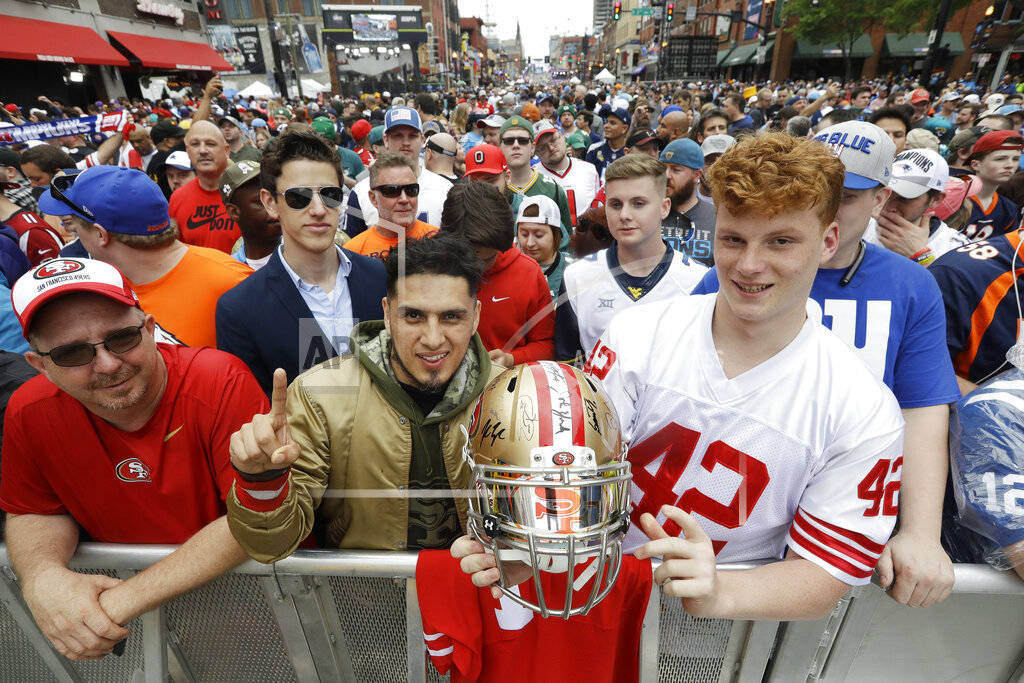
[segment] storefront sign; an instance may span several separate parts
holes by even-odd
[[[263,50],[258,30],[258,26],[254,24],[238,24],[234,25],[221,24],[207,26],[211,46],[230,64],[234,67],[233,75],[261,74],[266,72]]]
[[[160,2],[157,0],[137,0],[136,9],[141,13],[154,15],[174,19],[177,25],[183,25],[184,15],[184,10],[177,5],[169,2]]]

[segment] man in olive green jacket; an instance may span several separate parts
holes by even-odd
[[[275,373],[271,412],[255,417],[232,436],[230,449],[237,480],[228,499],[228,522],[235,537],[252,558],[270,563],[291,554],[312,530],[323,547],[397,550],[447,547],[464,532],[466,515],[466,498],[446,495],[448,491],[468,488],[470,471],[462,459],[463,435],[459,425],[468,425],[476,400],[489,380],[502,369],[492,364],[476,332],[480,309],[476,296],[482,268],[471,247],[459,238],[447,235],[424,240],[410,240],[404,250],[405,272],[399,277],[399,249],[386,262],[388,294],[384,302],[385,321],[362,322],[353,329],[350,354],[318,365],[299,376],[286,391],[283,371]]]

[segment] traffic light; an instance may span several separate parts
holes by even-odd
[[[671,24],[673,19],[674,7],[674,2],[668,2],[666,6],[666,19],[669,24]]]
[[[621,1],[616,1],[614,4],[613,15],[613,19],[616,21],[620,20],[621,14],[622,5]]]

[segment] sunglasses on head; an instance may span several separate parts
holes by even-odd
[[[65,175],[52,177],[50,187],[49,185],[51,196],[60,201],[88,220],[96,222],[95,216],[87,209],[77,204],[68,198],[64,193],[74,184],[77,174],[75,175]]]
[[[311,202],[314,195],[318,195],[323,206],[328,209],[337,209],[343,201],[343,188],[336,186],[322,186],[320,187],[293,187],[277,194],[284,196],[286,204],[291,208],[297,210],[305,209]]]
[[[411,183],[402,185],[394,184],[385,184],[377,186],[371,189],[380,192],[382,196],[391,199],[397,198],[404,192],[407,197],[414,198],[418,196],[420,189],[419,183]]]
[[[531,138],[527,137],[509,136],[511,137],[503,137],[501,140],[502,144],[504,144],[508,146],[512,146],[517,143],[521,146],[525,147],[532,142]]]
[[[79,342],[55,347],[48,352],[36,351],[39,356],[49,356],[54,364],[63,367],[75,367],[87,365],[92,362],[96,355],[96,347],[102,345],[109,352],[113,354],[123,354],[137,347],[142,342],[142,329],[145,325],[145,322],[138,326],[125,328],[112,332],[102,341],[98,343]]]

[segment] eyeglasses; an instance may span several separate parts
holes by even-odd
[[[323,206],[328,209],[337,209],[343,201],[343,188],[336,186],[322,186],[320,187],[296,187],[275,193],[284,196],[286,204],[291,208],[297,210],[305,209],[311,202],[314,194],[318,195]]]
[[[420,191],[420,187],[418,183],[404,184],[406,185],[388,184],[379,185],[371,189],[380,192],[382,196],[391,199],[398,198],[404,192],[408,198],[413,198],[417,197]]]
[[[528,137],[503,137],[501,140],[502,144],[509,146],[517,144],[524,147],[528,145],[532,142],[532,139]]]
[[[49,187],[52,196],[68,206],[89,221],[96,222],[95,216],[87,209],[77,204],[71,200],[64,194],[74,183],[77,174],[75,175],[66,175],[53,177]]]
[[[87,365],[92,362],[96,355],[96,347],[102,345],[109,352],[113,354],[123,354],[137,347],[142,342],[142,329],[146,323],[137,326],[124,328],[111,333],[102,341],[98,343],[83,342],[64,345],[56,347],[47,352],[37,351],[39,356],[49,356],[54,364],[63,367],[75,367]]]

